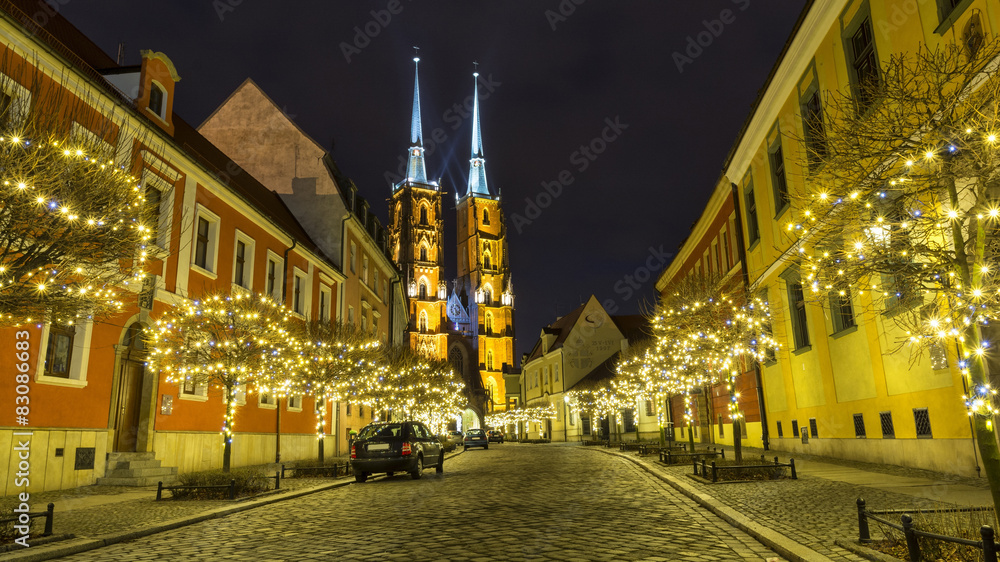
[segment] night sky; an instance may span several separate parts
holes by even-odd
[[[654,298],[656,271],[649,273],[647,263],[663,268],[702,211],[739,130],[804,5],[805,0],[646,0],[614,3],[591,0],[444,1],[378,0],[369,2],[216,0],[156,2],[105,0],[98,2],[64,2],[59,11],[113,57],[124,41],[127,64],[139,64],[141,48],[162,51],[173,60],[182,79],[177,88],[175,112],[197,126],[247,77],[254,79],[312,137],[327,148],[386,225],[387,173],[394,174],[408,145],[413,76],[412,46],[420,46],[421,95],[428,176],[444,178],[447,279],[455,274],[454,193],[464,193],[470,158],[470,124],[460,107],[472,93],[473,60],[479,62],[483,140],[490,189],[500,189],[508,223],[510,258],[516,294],[517,354],[530,350],[541,328],[594,294],[619,314],[637,313]],[[626,274],[642,281],[634,291],[626,281]],[[548,197],[544,183],[559,196]],[[566,186],[552,186],[562,176]]]

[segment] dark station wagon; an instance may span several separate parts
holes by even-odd
[[[431,433],[423,423],[414,421],[374,423],[364,427],[359,433],[351,448],[351,462],[356,481],[365,482],[372,473],[385,473],[391,477],[397,472],[408,472],[413,479],[419,479],[424,467],[435,466],[438,473],[443,472],[444,448],[436,436]]]

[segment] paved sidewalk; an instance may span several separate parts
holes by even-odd
[[[953,506],[978,506],[992,503],[986,478],[968,478],[888,465],[875,465],[807,455],[795,456],[798,480],[714,484],[701,482],[689,477],[693,467],[689,464],[663,465],[655,456],[639,457],[635,452],[623,453],[598,447],[587,448],[629,458],[679,490],[792,560],[827,560],[856,562],[866,560],[834,544],[838,540],[851,539],[857,536],[857,498],[864,498],[871,509],[908,509]],[[763,453],[770,461],[776,453],[744,447],[744,458],[747,462]],[[790,455],[778,453],[781,462],[787,462]],[[724,446],[727,458],[731,458],[732,448]],[[809,550],[794,551],[795,544]]]
[[[32,511],[41,511],[50,502],[55,504],[53,531],[54,536],[26,549],[22,548],[6,552],[0,550],[0,559],[24,561],[47,560],[171,529],[296,497],[350,484],[354,476],[335,478],[308,477],[282,479],[280,488],[255,497],[232,500],[174,500],[155,501],[156,487],[87,486],[72,489],[35,493],[30,494]],[[0,498],[0,513],[11,513],[13,497]],[[41,529],[43,519],[35,519],[32,528]],[[457,451],[446,455],[446,459],[461,453]],[[347,459],[338,458],[336,462],[341,465]]]

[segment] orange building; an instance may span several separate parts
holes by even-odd
[[[55,12],[45,28],[33,24],[29,15],[36,6],[25,0],[16,0],[0,10],[0,79],[5,95],[27,111],[44,111],[38,96],[55,94],[84,102],[94,110],[65,115],[65,135],[95,136],[114,148],[139,181],[158,221],[145,285],[127,287],[126,308],[113,316],[68,327],[45,323],[0,330],[0,345],[10,350],[28,332],[31,414],[28,426],[17,425],[12,412],[0,421],[0,462],[4,495],[26,490],[13,479],[19,459],[11,452],[15,433],[29,432],[32,470],[27,491],[59,489],[101,482],[143,484],[170,479],[174,473],[221,467],[223,406],[220,389],[170,383],[145,368],[146,350],[138,334],[169,306],[211,291],[245,290],[270,294],[284,302],[296,318],[335,320],[344,306],[346,276],[275,195],[173,112],[175,95],[183,95],[177,70],[166,55],[143,50],[141,65],[121,66]],[[274,462],[279,451],[284,460],[316,458],[318,405],[309,397],[291,396],[280,400],[242,388],[237,409],[232,464],[236,466]],[[15,390],[12,364],[0,365],[0,402],[12,403]],[[117,465],[119,461],[154,459],[163,466],[132,469]],[[331,409],[322,421],[327,435],[338,431]],[[123,122],[135,130],[123,131]]]

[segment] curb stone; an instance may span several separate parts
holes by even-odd
[[[728,523],[748,534],[770,548],[783,557],[793,562],[833,562],[829,558],[804,545],[790,539],[778,532],[754,521],[749,517],[729,507],[712,497],[697,490],[688,484],[675,479],[669,475],[658,472],[639,460],[616,451],[606,451],[597,449],[602,453],[612,455],[629,461],[658,478],[718,516]]]
[[[241,504],[216,508],[199,514],[166,521],[141,529],[93,538],[75,538],[3,553],[5,560],[20,562],[38,562],[72,555],[186,526],[212,519],[219,518],[255,508],[314,493],[347,486],[355,483],[353,479],[327,484],[310,488],[287,492],[282,494],[272,494],[266,497],[251,500]],[[446,455],[445,460],[453,459],[464,451],[458,451]]]

